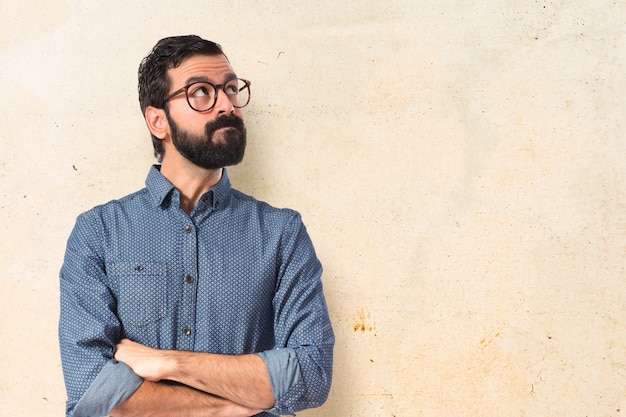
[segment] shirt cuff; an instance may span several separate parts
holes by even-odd
[[[290,348],[278,348],[276,349],[257,353],[263,360],[269,374],[272,391],[275,399],[277,400],[289,390],[294,385],[300,381],[301,373],[298,359],[294,349]],[[264,411],[278,415],[278,413],[275,408]]]
[[[74,409],[73,417],[105,416],[109,414],[113,408],[125,401],[142,383],[143,379],[133,372],[131,368],[124,363],[115,360],[111,360],[105,364],[101,371],[85,393],[76,405]]]

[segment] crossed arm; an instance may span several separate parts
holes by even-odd
[[[117,309],[120,278],[124,277],[126,263],[106,262],[104,242],[108,240],[100,213],[93,211],[81,217],[71,235],[60,276],[61,310],[59,325],[59,337],[64,375],[68,397],[66,415],[80,417],[99,415],[153,417],[192,416],[235,417],[251,416],[271,407],[275,413],[292,414],[302,409],[318,407],[326,400],[331,382],[334,339],[320,280],[322,270],[299,216],[294,216],[284,228],[280,254],[281,263],[277,275],[279,284],[273,297],[274,327],[273,347],[258,354],[234,356],[152,349],[126,340],[119,341],[125,334]]]
[[[125,363],[144,379],[142,385],[125,401],[116,407],[110,414],[115,417],[140,416],[163,416],[175,414],[190,416],[196,415],[209,416],[240,417],[251,416],[274,406],[274,400],[268,372],[262,359],[254,354],[232,356],[206,353],[152,349],[124,338],[116,347],[115,359]],[[170,385],[159,381],[173,381],[183,385]]]

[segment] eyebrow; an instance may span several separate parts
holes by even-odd
[[[190,77],[186,80],[185,85],[188,85],[197,82],[208,82],[214,84],[208,77],[204,76],[194,76]],[[229,73],[225,74],[225,78],[226,82],[238,77],[237,76],[236,74],[231,72],[232,73]]]

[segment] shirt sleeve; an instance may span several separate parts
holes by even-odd
[[[59,339],[63,372],[67,394],[66,417],[95,416],[107,415],[114,407],[122,402],[138,388],[143,380],[127,366],[113,359],[115,346],[120,337],[120,323],[114,312],[116,303],[108,285],[105,269],[100,255],[102,242],[104,238],[100,221],[93,215],[81,215],[78,219],[69,239],[63,265],[60,274],[60,300]]]
[[[269,374],[272,391],[275,398],[280,398],[295,384],[300,380],[301,374],[297,356],[294,349],[288,348],[278,348],[273,350],[258,353],[264,362]],[[278,415],[278,411],[275,407],[264,411]]]
[[[133,372],[127,365],[122,362],[112,360],[107,362],[85,393],[74,407],[73,417],[105,416],[110,414],[111,410],[121,403],[133,393],[142,383],[143,379]]]
[[[331,386],[333,358],[334,336],[323,291],[321,279],[322,267],[315,253],[312,243],[299,214],[295,213],[285,227],[283,231],[279,256],[279,271],[277,291],[273,303],[275,315],[275,338],[279,348],[287,348],[264,353],[276,399],[275,408],[267,412],[293,415],[296,411],[318,407],[326,401]]]

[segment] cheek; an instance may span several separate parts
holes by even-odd
[[[193,134],[198,135],[204,135],[206,126],[206,124],[215,119],[211,117],[204,116],[200,113],[192,115],[183,121],[181,128]]]

